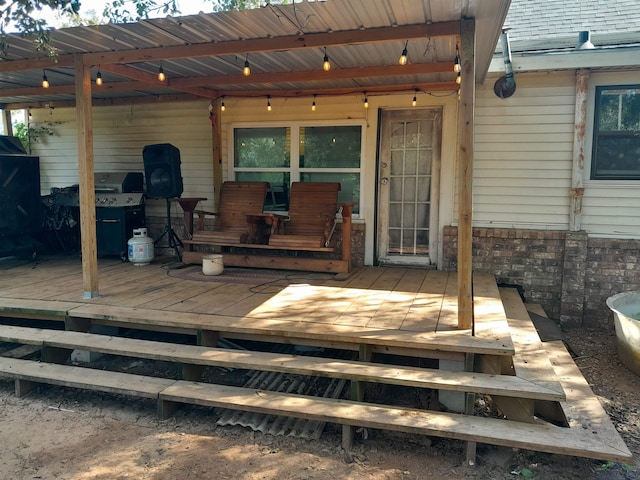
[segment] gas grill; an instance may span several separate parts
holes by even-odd
[[[99,256],[114,255],[120,256],[124,260],[127,254],[127,242],[133,235],[133,229],[145,226],[145,212],[143,186],[143,174],[139,172],[108,172],[108,173],[94,173],[97,235],[97,248]]]

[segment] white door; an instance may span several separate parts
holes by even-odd
[[[397,110],[382,111],[381,126],[378,181],[378,211],[377,252],[378,262],[384,264],[425,265],[436,262],[437,218],[438,181],[440,168],[440,149],[442,130],[442,110],[438,108],[425,109]]]

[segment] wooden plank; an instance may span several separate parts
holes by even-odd
[[[436,331],[442,308],[443,298],[449,274],[434,270],[428,270],[415,298],[401,326],[401,330],[414,331]]]
[[[27,360],[12,359],[0,357],[0,374],[8,375],[12,378],[34,382],[47,383],[61,386],[103,391],[113,393],[150,398],[157,398],[160,392],[173,384],[175,380],[167,379],[85,368],[73,366],[44,363]]]
[[[566,401],[560,402],[564,413],[569,422],[570,427],[586,436],[590,436],[598,440],[607,448],[617,450],[623,455],[628,455],[631,459],[631,453],[613,424],[610,418],[571,357],[562,341],[551,341],[543,344],[557,376],[566,394]]]
[[[536,330],[518,293],[515,289],[501,288],[500,292],[516,352],[513,358],[514,372],[517,376],[559,393],[563,393],[562,385],[557,380],[555,373]]]
[[[501,296],[501,292],[498,288],[495,278],[492,274],[481,273],[475,272],[473,276],[474,324],[474,334],[476,338],[481,338],[512,344],[512,340],[510,328]]]
[[[14,298],[0,297],[0,316],[16,318],[34,318],[46,320],[52,320],[63,321],[67,315],[68,311],[84,304],[81,303],[31,299],[18,299]]]
[[[70,316],[91,319],[96,323],[115,321],[150,326],[183,328],[197,330],[206,329],[218,331],[231,339],[233,333],[264,335],[266,341],[279,336],[303,342],[306,338],[338,343],[345,342],[353,342],[404,348],[422,348],[436,350],[501,355],[510,355],[514,354],[512,345],[472,337],[465,334],[447,336],[446,341],[431,332],[403,332],[395,330],[364,328],[318,323],[305,323],[298,320],[268,319],[197,314],[187,312],[178,315],[174,312],[125,307],[85,304],[70,311]]]
[[[277,256],[246,254],[237,254],[223,253],[223,263],[228,266],[278,269],[311,271],[318,272],[345,273],[349,272],[350,262],[346,260],[334,259],[305,258],[301,257]],[[201,263],[203,256],[208,254],[205,252],[196,252],[184,251],[182,260],[186,263]]]
[[[200,365],[272,371],[393,384],[406,386],[503,395],[520,398],[535,398],[549,400],[558,400],[564,397],[529,382],[512,376],[499,376],[468,372],[455,372],[424,368],[380,364],[367,361],[344,361],[332,359],[260,352],[236,351],[205,346],[186,345],[67,331],[45,330],[26,327],[0,326],[0,340],[24,344],[40,344],[47,348],[80,349],[102,353]],[[372,355],[369,346],[365,344],[360,346],[360,355],[364,360]]]
[[[607,460],[628,460],[632,458],[630,452],[616,447],[605,445],[580,431],[546,424],[539,425],[481,417],[473,417],[456,414],[370,404],[345,400],[310,397],[234,387],[179,381],[160,393],[160,399],[164,401],[194,404],[213,407],[230,408],[268,414],[285,415],[312,420],[364,427],[399,431],[409,433],[464,440],[539,451]]]

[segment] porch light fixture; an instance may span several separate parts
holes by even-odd
[[[331,69],[331,65],[328,58],[327,51],[326,47],[324,47],[324,51],[323,68],[324,71],[327,72]]]
[[[312,111],[316,111],[316,104],[315,97],[316,99],[316,94],[314,94],[314,98],[312,103],[311,108]]]
[[[158,80],[162,82],[163,82],[166,80],[166,76],[165,74],[161,63],[159,68],[158,75]]]
[[[250,76],[251,72],[250,66],[248,60],[248,55],[247,53],[245,60],[243,70],[243,75],[246,77]]]
[[[417,104],[417,91],[418,91],[416,88],[412,101],[412,105],[414,108]]]
[[[407,53],[408,40],[407,40],[403,49],[401,55],[399,59],[399,64],[403,66],[407,64],[407,57],[408,51]]]
[[[103,81],[102,76],[100,70],[98,70],[96,77],[96,85],[100,86],[103,85]]]
[[[363,104],[365,109],[367,109],[369,106],[369,104],[366,92],[362,92],[364,93],[364,97]]]
[[[223,113],[226,109],[224,101],[224,96],[222,96],[221,99],[221,104],[220,108]]]
[[[272,111],[272,107],[270,101],[271,96],[269,96],[271,95],[267,96],[267,111]]]
[[[461,71],[461,62],[459,54],[459,49],[457,43],[456,46],[456,55],[454,61],[453,71],[456,73],[460,73]]]
[[[458,73],[456,77],[456,80],[455,80],[458,85],[461,84],[461,73]]]
[[[45,72],[43,69],[42,86],[42,88],[49,88],[50,85]]]

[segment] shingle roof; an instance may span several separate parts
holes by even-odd
[[[580,31],[591,31],[591,42],[597,46],[622,45],[640,43],[640,0],[581,0],[577,1],[555,0],[512,0],[508,15],[504,26],[510,28],[509,35],[512,51],[535,50],[574,47],[578,44],[578,35]]]

